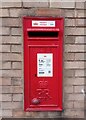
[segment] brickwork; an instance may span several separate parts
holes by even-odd
[[[79,118],[84,118],[84,96],[83,92],[85,83],[84,80],[85,75],[84,72],[84,67],[86,59],[85,57],[84,57],[86,53],[85,46],[85,38],[84,40],[86,28],[85,19],[86,19],[85,12],[86,7],[84,7],[85,3],[83,2],[63,2],[60,0],[57,3],[56,0],[42,0],[40,3],[40,0],[36,0],[36,2],[33,0],[29,2],[18,0],[18,2],[2,2],[2,8],[0,8],[0,19],[2,16],[2,28],[0,28],[0,59],[2,59],[2,65],[0,62],[0,69],[2,66],[2,77],[4,78],[0,78],[0,89],[2,89],[2,100],[2,116],[5,117],[17,117],[44,118],[56,118],[60,117]],[[24,108],[23,104],[24,100],[23,98],[24,94],[24,89],[23,68],[23,48],[22,27],[22,16],[26,16],[24,15],[37,16],[56,16],[60,17],[61,16],[65,17],[64,45],[62,46],[64,47],[63,54],[63,106],[64,110],[61,112],[24,112]],[[1,68],[0,70],[0,76],[1,74]],[[2,40],[2,46],[1,43],[1,38]]]

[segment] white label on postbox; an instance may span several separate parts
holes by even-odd
[[[32,20],[32,27],[55,27],[55,21],[42,21]]]
[[[53,75],[53,54],[51,53],[46,53],[48,54],[42,53],[38,53],[37,56],[37,77],[52,77]]]

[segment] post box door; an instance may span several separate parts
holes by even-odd
[[[45,107],[46,109],[47,110],[50,106],[50,108],[55,109],[58,107],[58,81],[59,83],[58,78],[58,57],[59,51],[58,47],[60,46],[43,46],[39,45],[41,46],[28,46],[28,59],[29,63],[27,67],[28,67],[29,86],[28,88],[29,93],[28,98],[29,96],[29,108],[37,108],[34,110],[40,109],[38,108]]]

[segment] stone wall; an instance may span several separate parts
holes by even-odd
[[[0,102],[0,107],[2,107],[2,116],[5,117],[18,117],[45,118],[56,118],[60,117],[79,118],[83,118],[84,116],[84,106],[85,108],[84,100],[84,96],[83,92],[85,84],[84,77],[85,79],[84,69],[84,65],[86,58],[85,59],[86,52],[84,48],[86,43],[85,38],[86,25],[85,22],[86,17],[85,14],[86,11],[85,2],[74,2],[76,1],[68,2],[61,2],[61,0],[55,1],[57,0],[40,0],[36,0],[36,2],[33,1],[35,0],[28,1],[30,2],[25,2],[25,0],[18,0],[18,2],[1,2],[0,11],[0,17],[2,21],[1,23],[0,21],[0,26],[3,25],[0,28],[0,59],[2,59],[2,62],[0,62],[0,77],[2,71],[2,76],[0,79],[0,91],[2,91],[2,99],[0,99],[1,103]],[[64,110],[61,112],[24,112],[24,100],[23,95],[24,97],[24,92],[23,63],[23,48],[22,21],[22,17],[24,16],[63,16],[65,20],[64,31],[64,37],[63,64],[63,106]]]

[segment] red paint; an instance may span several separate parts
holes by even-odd
[[[63,18],[56,18],[36,17],[24,17],[23,19],[23,23],[24,41],[24,110],[27,111],[62,111],[62,56],[63,48],[62,50],[63,40]],[[48,53],[46,54],[52,53],[53,55],[53,77],[38,77],[37,74],[37,53]],[[32,20],[37,20],[51,21],[55,21],[55,27],[32,27]],[[47,32],[45,33],[46,35],[49,31],[51,32],[56,31],[58,34],[58,36],[50,37],[49,36],[43,37],[35,36],[37,37],[32,37],[33,34],[30,36],[28,32],[30,31],[32,31]],[[39,23],[35,23],[36,26]],[[35,105],[31,102],[35,102]]]

